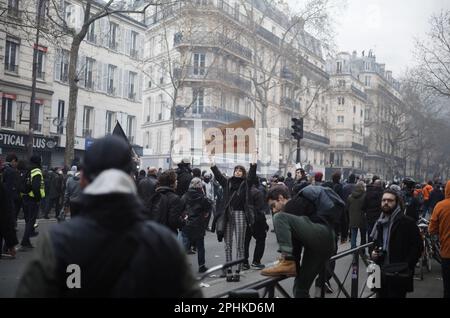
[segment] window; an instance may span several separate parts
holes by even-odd
[[[84,107],[83,120],[83,128],[82,137],[87,138],[91,138],[93,135],[94,114],[94,110],[93,107],[87,106]]]
[[[361,108],[360,113],[360,117],[363,117],[363,110]]]
[[[339,73],[342,73],[342,62],[337,62],[337,71],[335,72]]]
[[[346,81],[344,80],[339,80],[338,82],[338,86],[341,87],[345,87],[346,85]]]
[[[127,135],[130,143],[133,144],[135,143],[134,137],[135,133],[134,135],[135,120],[135,116],[128,116],[127,119]]]
[[[59,100],[58,103],[58,112],[57,116],[58,120],[57,133],[59,134],[63,134],[64,129],[64,125],[62,123],[64,122],[65,114],[65,101],[63,100]]]
[[[6,41],[5,62],[5,71],[7,71],[12,72],[17,74],[18,72],[18,57],[20,41],[17,39],[11,37],[7,37]]]
[[[370,63],[368,62],[364,62],[365,68],[366,71],[370,70]]]
[[[156,151],[159,155],[161,152],[161,132],[162,131],[158,130],[156,136],[157,136],[157,140]]]
[[[343,97],[338,97],[338,105],[344,105],[345,103],[345,98]]]
[[[40,17],[40,20],[41,24],[46,22],[46,16],[48,13],[48,1],[46,0],[42,0],[40,1],[36,1],[36,14],[38,21]],[[39,11],[39,7],[40,5],[40,9]]]
[[[93,72],[95,63],[95,59],[89,58],[87,56],[86,60],[85,75],[85,87],[91,89],[95,88],[94,87],[93,76]]]
[[[95,44],[96,42],[95,27],[95,23],[91,23],[88,30],[87,37],[87,41]]]
[[[354,106],[353,109],[353,113],[356,114],[356,106]]]
[[[235,97],[234,110],[235,113],[238,114],[239,114],[239,98],[237,97]]]
[[[110,22],[109,37],[108,45],[110,49],[117,50],[118,46],[117,40],[118,26],[118,25],[112,22]]]
[[[199,114],[203,113],[204,103],[204,89],[202,88],[198,88],[193,90],[193,106],[192,106],[194,115],[195,114]]]
[[[145,134],[145,142],[144,140],[145,148],[148,149],[149,149],[150,139],[150,133],[147,131]]]
[[[337,122],[340,123],[344,123],[344,116],[338,116],[337,118]]]
[[[371,86],[371,82],[370,84],[371,80],[371,77],[369,76],[365,76],[365,86],[369,87]]]
[[[65,50],[59,50],[58,53],[57,57],[57,61],[55,73],[55,79],[59,81],[64,83],[68,82],[68,77],[69,57],[69,51]]]
[[[19,7],[19,0],[8,0],[8,14],[9,16],[18,17],[20,16]]]
[[[43,102],[42,100],[38,100],[36,99],[34,103],[34,120],[33,129],[36,131],[40,132],[42,131],[43,113]]]
[[[117,67],[113,65],[109,64],[108,66],[107,87],[107,93],[113,95],[115,95],[115,91],[114,80],[116,69]]]
[[[107,111],[106,114],[106,129],[105,134],[108,135],[112,134],[114,128],[114,124],[116,119],[116,115],[115,112]]]
[[[137,41],[138,33],[134,31],[131,31],[131,49],[130,53],[131,57],[137,58],[138,56],[137,45]]]
[[[205,75],[205,69],[206,55],[203,53],[195,53],[194,56],[194,67],[193,71],[194,75]]]
[[[128,98],[134,100],[136,96],[136,83],[137,74],[133,72],[130,71],[129,74],[129,81],[128,94]]]
[[[38,79],[45,80],[45,55],[47,51],[47,48],[40,46],[34,49],[37,51],[37,59],[36,72],[36,76]]]
[[[4,128],[9,128],[14,129],[15,127],[15,113],[14,115],[15,107],[15,100],[12,98],[7,97],[3,96],[2,100],[1,119],[1,126]]]
[[[370,120],[370,110],[368,109],[366,109],[365,114],[365,120],[368,121]]]

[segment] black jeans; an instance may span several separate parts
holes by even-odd
[[[55,208],[55,218],[57,218],[60,212],[61,208],[59,197],[55,198],[49,198],[47,201],[47,205],[44,214],[45,217],[49,217],[48,216],[50,212],[53,207]]]
[[[253,257],[253,263],[260,263],[264,253],[265,247],[266,233],[265,224],[256,223],[254,227],[254,233],[247,227],[245,238],[244,247],[244,257],[248,262],[249,254],[249,249],[251,238],[254,237],[256,241],[255,246]]]
[[[23,206],[25,223],[25,229],[21,244],[22,245],[29,245],[31,244],[30,239],[31,234],[34,232],[34,225],[36,221],[39,211],[39,202],[35,201],[34,199],[27,196],[25,196],[24,199]]]
[[[444,258],[443,257],[441,266],[442,268],[442,273],[444,288],[444,298],[450,298],[450,259],[446,259]]]

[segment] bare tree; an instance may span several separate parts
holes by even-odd
[[[70,46],[68,79],[69,85],[69,105],[66,130],[66,145],[64,161],[65,165],[69,165],[74,157],[74,146],[75,136],[74,132],[77,108],[78,88],[79,77],[77,65],[80,46],[86,36],[91,25],[98,20],[112,15],[121,14],[144,14],[150,6],[159,6],[162,2],[166,3],[170,1],[162,0],[149,0],[143,1],[142,5],[137,9],[128,5],[126,1],[122,0],[117,0],[99,1],[89,0],[77,1],[74,5],[81,6],[82,10],[82,17],[80,25],[73,25],[67,21],[65,14],[65,2],[53,0],[41,0],[44,4],[46,20],[45,27],[41,28],[46,37],[53,43],[62,38],[68,42]],[[32,2],[22,14],[30,18],[19,20],[18,26],[28,29],[36,28],[36,23],[40,23],[39,19],[35,19],[33,14]]]
[[[416,40],[416,58],[420,66],[415,70],[415,74],[416,81],[438,94],[448,97],[450,97],[450,10],[442,11],[438,14],[433,15],[430,20],[431,29],[424,41]]]

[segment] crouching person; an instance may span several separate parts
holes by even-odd
[[[301,196],[290,199],[289,192],[283,187],[274,187],[269,191],[267,199],[270,206],[274,214],[273,219],[274,228],[281,253],[281,257],[279,263],[273,267],[265,269],[260,273],[265,276],[283,276],[296,277],[293,290],[294,297],[299,298],[308,298],[311,285],[321,269],[334,253],[334,232],[327,222],[317,215],[315,205]],[[293,238],[296,244],[300,244],[304,249],[303,259],[299,268],[296,262],[297,257],[293,252]]]
[[[192,275],[183,249],[172,232],[160,224],[145,220],[135,184],[130,174],[134,168],[129,145],[123,140],[115,136],[109,136],[95,142],[86,152],[80,182],[83,189],[82,198],[82,214],[69,222],[53,226],[41,239],[37,247],[36,253],[27,266],[21,279],[16,293],[16,297],[196,297],[201,296],[201,292]]]

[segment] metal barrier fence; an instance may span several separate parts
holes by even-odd
[[[359,261],[361,256],[359,252],[374,245],[374,241],[369,243],[340,253],[330,258],[329,264],[350,255],[353,256],[352,262],[343,281],[340,280],[334,272],[332,272],[329,266],[325,266],[323,277],[331,276],[335,281],[339,287],[337,297],[339,297],[342,292],[347,298],[361,298],[366,286],[365,284],[358,297],[359,287]],[[291,298],[289,294],[279,283],[289,277],[284,276],[280,276],[278,277],[271,277],[255,282],[253,282],[235,289],[215,295],[211,298],[236,297],[248,297],[275,298],[275,290],[278,290],[283,297],[287,298]],[[201,280],[208,276],[212,272],[238,264],[245,260],[238,260],[224,265],[220,265],[212,268],[203,275],[200,279]],[[349,274],[350,270],[352,271],[351,282],[351,289],[349,293],[344,286]],[[326,279],[323,279],[321,289],[321,298],[325,298],[325,283]],[[365,265],[368,266],[368,262],[364,257],[362,259]],[[375,293],[371,293],[368,297],[372,296]],[[258,292],[262,290],[262,296]]]

